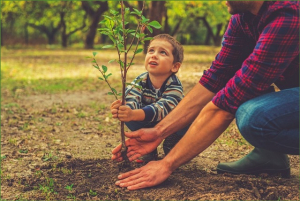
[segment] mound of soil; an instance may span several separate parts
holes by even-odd
[[[297,179],[285,179],[278,176],[260,175],[256,176],[250,175],[217,175],[214,171],[208,172],[201,170],[197,166],[192,163],[181,167],[177,170],[163,183],[155,187],[133,191],[118,187],[114,184],[117,176],[122,169],[120,165],[110,160],[104,159],[99,160],[91,159],[84,160],[80,159],[74,159],[59,163],[54,163],[40,167],[36,167],[35,173],[27,177],[6,179],[2,184],[12,187],[21,188],[23,192],[23,197],[32,200],[43,200],[47,199],[56,200],[136,200],[234,200],[299,200],[298,185]]]

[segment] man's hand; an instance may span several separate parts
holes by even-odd
[[[119,182],[118,180],[115,184],[121,187],[126,187],[130,190],[134,190],[143,188],[150,187],[160,184],[168,178],[172,172],[169,167],[169,166],[165,161],[161,160],[159,161],[152,161],[140,168],[131,171],[126,173],[121,174],[118,176]]]
[[[128,149],[127,151],[127,155],[130,161],[132,161],[140,157],[153,151],[161,143],[163,139],[159,138],[158,131],[154,128],[150,128],[146,129],[140,129],[140,130],[128,133],[125,133],[125,136],[129,138],[125,142]],[[120,161],[124,159],[121,156],[121,144],[114,149],[112,151],[113,157],[112,155],[112,160]]]

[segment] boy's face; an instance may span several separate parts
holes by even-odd
[[[177,72],[179,70],[180,64],[179,62],[173,64],[174,58],[172,53],[173,49],[173,47],[168,41],[161,39],[156,39],[151,42],[146,55],[145,60],[145,67],[147,71],[151,74],[155,76],[165,76],[167,77],[173,73]]]

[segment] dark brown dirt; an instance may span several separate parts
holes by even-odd
[[[112,120],[108,110],[111,100],[103,96],[99,96],[97,92],[82,92],[82,93],[51,95],[40,95],[15,99],[6,98],[1,107],[1,200],[299,200],[299,156],[290,156],[291,168],[291,178],[287,179],[264,174],[260,175],[217,175],[215,169],[218,162],[237,160],[249,152],[253,148],[242,139],[234,123],[218,139],[214,144],[190,162],[179,168],[163,183],[155,187],[134,191],[120,188],[114,184],[117,180],[117,175],[125,170],[121,169],[120,164],[110,161],[111,151],[120,141],[119,126],[117,121]],[[65,102],[70,97],[81,102]],[[164,157],[161,147],[159,147],[159,158]]]
[[[35,173],[27,177],[13,178],[4,180],[2,185],[20,188],[26,194],[42,189],[42,187],[50,187],[44,193],[40,193],[28,198],[36,200],[43,200],[47,199],[56,200],[66,200],[70,199],[83,200],[298,200],[298,181],[294,179],[284,179],[277,176],[261,175],[257,176],[241,175],[217,175],[213,172],[209,173],[200,169],[195,165],[191,164],[180,168],[173,173],[165,182],[155,187],[134,191],[130,191],[115,186],[116,176],[119,174],[120,168],[119,164],[113,162],[105,159],[89,159],[85,160],[77,159],[73,159],[59,163],[51,164],[41,167],[36,167]],[[66,186],[72,186],[72,189],[66,189]],[[65,172],[62,170],[70,170],[70,172]],[[49,184],[52,179],[53,185]]]

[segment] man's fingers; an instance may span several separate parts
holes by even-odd
[[[142,156],[140,153],[137,153],[133,151],[127,153],[127,157],[128,157],[130,161],[133,161],[137,159]]]
[[[125,132],[125,136],[129,138],[136,138],[140,137],[140,132],[139,131],[136,131],[132,132]]]
[[[138,169],[135,169],[131,171],[123,173],[122,172],[119,176],[118,174],[118,179],[122,180],[122,181],[126,182],[130,181],[129,177],[133,176],[134,179],[139,172],[140,174],[141,168],[136,168]]]
[[[146,185],[148,184],[144,181],[141,182],[134,184],[136,185],[131,185],[126,188],[129,190],[135,190],[148,187],[151,185]]]

